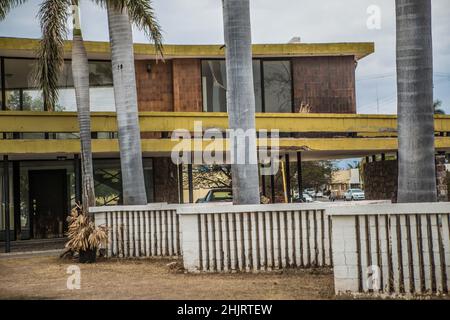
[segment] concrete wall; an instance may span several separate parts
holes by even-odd
[[[396,198],[398,182],[398,169],[397,160],[391,161],[381,161],[366,163],[363,168],[363,174],[365,197],[369,200],[382,199],[391,200]]]
[[[387,161],[381,161],[371,162],[364,164],[363,171],[365,194],[367,200],[379,200],[384,199],[391,200],[395,200],[396,198],[398,182],[398,164],[397,160],[389,160]],[[439,201],[448,201],[448,185],[446,168],[445,163],[445,155],[436,155],[436,172],[437,192]]]
[[[423,204],[392,204],[357,206],[348,207],[344,206],[331,208],[327,212],[332,218],[332,235],[335,288],[336,294],[345,293],[413,294],[438,294],[447,293],[450,285],[450,206],[445,203],[427,203]]]

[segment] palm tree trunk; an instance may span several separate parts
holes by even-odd
[[[78,118],[80,130],[81,152],[82,174],[82,203],[83,209],[87,213],[89,207],[95,206],[95,199],[91,143],[90,101],[89,88],[89,67],[88,60],[81,32],[79,20],[79,12],[78,1],[72,1],[73,7],[74,26],[73,35],[72,60],[72,69],[76,98]]]
[[[255,119],[255,102],[253,81],[252,60],[251,33],[249,0],[223,0],[224,31],[226,50],[227,90],[227,105],[229,120],[229,126],[234,132],[237,138],[231,143],[232,163],[232,174],[233,200],[234,204],[260,204],[259,189],[259,179],[256,144]],[[245,161],[237,161],[236,157],[245,156]],[[248,140],[243,133],[240,129],[247,133]]]
[[[435,166],[433,99],[433,77],[431,7],[431,0],[396,0],[397,46],[397,80],[398,102],[398,137],[399,147],[398,202],[433,202],[437,201]]]
[[[142,205],[147,203],[147,199],[144,180],[140,133],[138,117],[137,91],[136,86],[133,43],[131,25],[127,10],[125,8],[121,11],[112,6],[109,3],[107,8],[112,59],[112,66],[114,86],[114,92],[117,115],[123,191],[123,203],[127,205]]]

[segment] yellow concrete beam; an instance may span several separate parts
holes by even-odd
[[[396,138],[315,138],[311,139],[307,138],[301,139],[281,138],[279,146],[282,151],[327,152],[351,152],[355,151],[368,152],[379,152],[389,150],[397,150],[398,145]],[[0,140],[0,154],[19,155],[71,154],[80,153],[80,144],[78,140]],[[180,146],[179,142],[166,139],[142,139],[142,151],[152,153],[161,153],[170,154],[177,145]],[[221,139],[214,142],[209,141],[197,142],[193,140],[185,141],[187,147],[190,143],[192,151],[199,151],[210,150],[213,145],[217,147],[216,151],[228,150],[228,141]],[[113,139],[92,140],[93,153],[97,154],[106,153],[114,153],[119,151],[118,141]],[[450,137],[436,137],[435,146],[437,150],[450,150]],[[258,141],[258,146],[262,146],[267,145],[262,141]]]
[[[283,57],[306,56],[337,56],[350,55],[360,59],[374,52],[374,42],[356,42],[354,43],[310,43],[288,44],[253,44],[253,55],[256,57]],[[224,50],[222,45],[178,45],[164,44],[164,54],[166,58],[215,58],[224,57]],[[8,56],[14,55],[27,57],[35,55],[35,51],[39,43],[38,39],[14,38],[0,38],[0,54]],[[101,56],[110,57],[110,46],[109,42],[101,42],[85,41],[85,46],[89,56],[97,57]],[[150,58],[155,56],[155,47],[150,44],[134,44],[134,50],[137,58],[142,57]],[[71,41],[66,41],[65,46],[65,51],[66,55],[70,55],[72,47]]]
[[[360,134],[383,135],[395,133],[397,129],[397,119],[395,115],[332,114],[317,114],[271,113],[257,113],[256,118],[256,126],[257,130],[267,129],[265,130],[277,129],[281,132],[355,132]],[[0,132],[78,132],[78,122],[76,112],[20,112],[2,111],[0,115]],[[140,127],[142,132],[171,132],[178,129],[194,130],[196,122],[201,123],[203,130],[210,128],[217,128],[223,130],[228,128],[228,118],[226,113],[184,112],[140,112]],[[116,115],[112,112],[93,112],[92,117],[92,132],[117,132]],[[435,115],[435,132],[450,132],[450,116]]]

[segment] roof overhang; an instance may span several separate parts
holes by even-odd
[[[272,44],[253,44],[253,56],[262,58],[267,57],[299,57],[322,56],[354,56],[357,61],[374,52],[374,42],[356,42],[354,43],[306,43]],[[164,44],[164,59],[185,58],[219,58],[224,57],[225,50],[223,45],[178,45]],[[34,57],[39,43],[39,39],[15,38],[0,38],[0,56],[9,57]],[[85,45],[89,59],[110,59],[110,46],[109,42],[103,42],[85,41]],[[134,44],[135,57],[139,60],[150,59],[156,59],[155,47],[150,44]],[[72,45],[71,41],[66,41],[65,46],[66,58],[70,58]]]

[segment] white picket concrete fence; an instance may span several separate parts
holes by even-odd
[[[114,206],[96,207],[90,208],[90,212],[95,213],[95,225],[106,225],[108,229],[108,240],[106,251],[108,257],[139,257],[162,256],[177,256],[181,254],[179,219],[176,213],[176,207],[165,203],[155,203],[153,204],[138,206]]]
[[[369,293],[394,294],[434,294],[447,293],[450,286],[450,203],[422,203],[420,204],[387,204],[331,207],[327,210],[327,214],[332,217],[332,234],[335,289],[336,293]]]
[[[191,206],[178,209],[183,237],[182,245],[184,268],[191,272],[200,272],[259,271],[280,269],[290,267],[323,267],[333,265],[332,256],[330,219],[325,215],[326,204],[270,204],[268,205],[228,205],[212,207]]]

